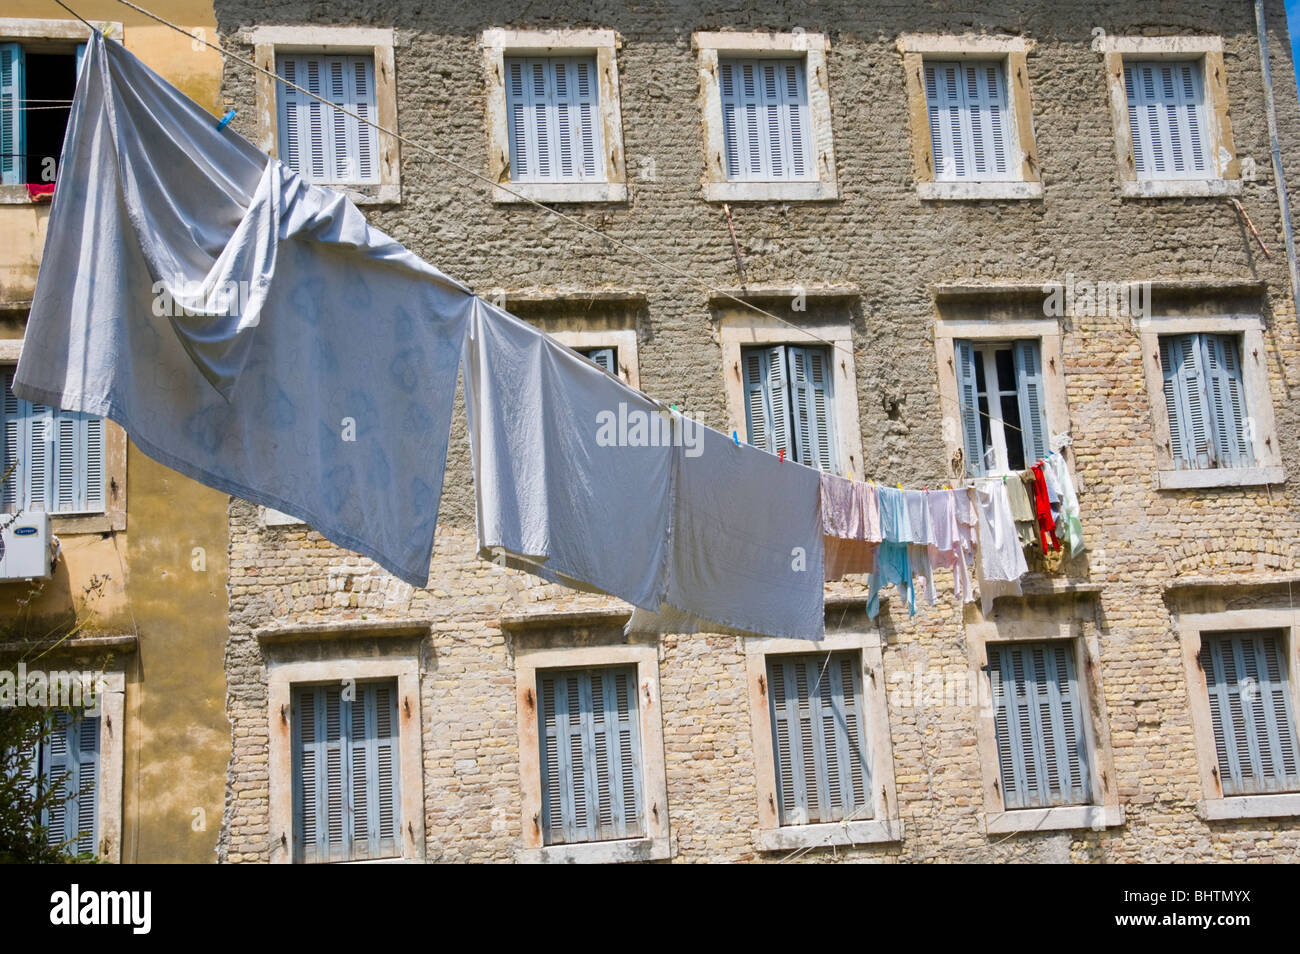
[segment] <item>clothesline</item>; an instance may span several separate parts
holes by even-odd
[[[798,331],[801,335],[856,359],[856,352],[839,342],[824,338],[795,323],[714,285],[707,280],[660,258],[636,245],[616,237],[577,218],[545,204],[504,183],[498,182],[418,142],[306,89],[218,44],[213,43],[154,13],[128,0],[116,0],[121,4],[200,43],[229,58],[333,109],[438,160],[454,169],[507,193],[525,203],[544,211],[626,250],[697,285],[714,296],[723,298]],[[939,399],[951,402],[959,411],[972,410],[979,415],[993,420],[991,413],[965,404],[960,399],[941,394]],[[54,1],[94,31],[96,27],[61,0]],[[1024,433],[1021,427],[1002,420],[1003,429]]]

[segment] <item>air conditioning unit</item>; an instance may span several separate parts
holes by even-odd
[[[54,545],[50,527],[50,518],[48,512],[24,512],[17,515],[0,513],[0,539],[4,548],[0,553],[0,581],[26,579],[48,579],[52,573],[52,556]]]

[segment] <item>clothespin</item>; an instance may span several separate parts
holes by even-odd
[[[218,123],[216,127],[218,131],[223,130],[233,119],[236,115],[236,110],[232,108],[228,111]]]
[[[783,463],[784,461],[786,452],[784,448],[780,448],[778,456],[779,458],[779,462]]]
[[[739,447],[740,443],[738,439],[738,434],[736,430],[734,430],[732,435],[735,446]]]
[[[673,412],[680,413],[680,409],[676,403],[670,405],[670,407]]]
[[[897,489],[902,492],[901,482],[896,484]]]

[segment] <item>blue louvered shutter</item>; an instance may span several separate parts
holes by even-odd
[[[81,43],[77,45],[75,55],[75,71],[79,82],[80,73],[86,50],[86,43]]]
[[[12,366],[0,367],[0,512],[11,513],[23,508],[25,504],[27,478],[23,450],[30,443],[27,434],[29,423],[27,412],[28,404],[17,397],[11,387],[14,370]]]
[[[1202,344],[1209,414],[1217,453],[1218,465],[1224,467],[1245,467],[1253,464],[1253,452],[1247,426],[1247,412],[1239,344],[1235,337],[1222,335],[1202,335]]]
[[[989,647],[989,670],[993,688],[995,731],[1004,804],[1007,810],[1089,803],[1091,795],[1082,707],[1071,646],[1066,643],[1028,643]]]
[[[22,47],[16,43],[0,43],[0,185],[18,185],[24,181],[26,143],[25,139],[24,80],[25,59]]]
[[[935,179],[942,181],[981,181],[1005,179],[1013,175],[1010,159],[1010,123],[1004,65],[997,62],[963,63],[925,63],[924,78]]]
[[[761,59],[728,59],[719,61],[719,85],[727,179],[738,181],[768,181],[807,180],[816,178],[811,137],[811,121],[807,91],[806,62],[803,58]]]
[[[870,818],[870,768],[865,745],[866,731],[858,657],[850,652],[824,656],[770,656],[767,665],[780,824],[801,825]]]
[[[955,340],[954,348],[963,451],[966,461],[966,475],[971,476],[983,476],[986,472],[985,453],[979,412],[977,380],[975,363],[979,357],[972,343],[964,340]]]
[[[580,353],[595,363],[610,374],[617,374],[616,348],[593,348],[591,349],[581,349]]]
[[[826,350],[822,348],[789,347],[788,352],[789,384],[793,414],[796,461],[828,472],[834,470],[833,408],[830,375],[830,361]]]
[[[1297,741],[1284,634],[1278,631],[1221,633],[1203,637],[1198,659],[1207,683],[1219,778],[1225,795],[1237,795],[1300,790],[1300,745]]]
[[[358,860],[399,856],[401,851],[400,841],[397,762],[397,712],[395,687],[388,683],[358,684],[355,700],[344,702],[350,724],[349,742],[352,825],[352,858]]]
[[[507,117],[512,181],[531,182],[603,181],[604,173],[600,129],[598,79],[594,57],[507,57],[505,61]]]
[[[52,804],[45,809],[42,824],[46,827],[48,843],[53,846],[64,845],[75,854],[92,855],[96,854],[99,756],[99,718],[79,716],[60,710],[55,714],[53,727],[42,743],[40,772],[43,785],[56,793]]]
[[[105,505],[105,423],[103,419],[75,412],[31,404],[17,397],[12,390],[13,367],[0,369],[0,428],[4,446],[0,448],[0,475],[14,467],[0,491],[0,507],[5,513],[20,510],[42,510],[57,513],[86,513],[103,512]]]
[[[1040,347],[1038,340],[1025,339],[1014,342],[1014,356],[1021,424],[1021,436],[1027,466],[1048,455],[1049,449],[1048,427]]]
[[[1172,62],[1152,61],[1125,64],[1125,85],[1135,167],[1138,179],[1167,179],[1204,178],[1211,175],[1210,157],[1204,106],[1202,68],[1199,62]]]
[[[325,104],[283,83],[277,89],[280,158],[309,182],[328,183],[371,184],[379,182],[377,135],[375,128],[342,111],[346,110],[372,122],[377,116],[373,57],[360,55],[332,55],[282,54],[277,57],[277,72],[285,79],[326,100]]]
[[[635,668],[614,667],[584,670],[547,670],[538,674],[540,765],[542,789],[542,830],[545,844],[575,843],[640,837],[645,833],[641,753],[637,707],[637,681]]]
[[[745,349],[742,354],[746,392],[746,419],[749,443],[772,454],[785,450],[788,458],[793,450],[786,346]]]
[[[1206,380],[1203,367],[1205,356],[1199,334],[1160,337],[1160,352],[1164,391],[1171,440],[1170,449],[1176,469],[1197,469],[1215,466],[1216,456],[1207,400]]]

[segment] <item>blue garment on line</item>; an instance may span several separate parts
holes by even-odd
[[[877,550],[875,568],[869,576],[869,591],[866,609],[869,617],[873,619],[879,614],[879,594],[882,586],[897,585],[900,597],[908,604],[909,616],[915,616],[915,593],[907,544],[912,534],[903,491],[895,488],[880,487],[879,502],[883,541]]]

